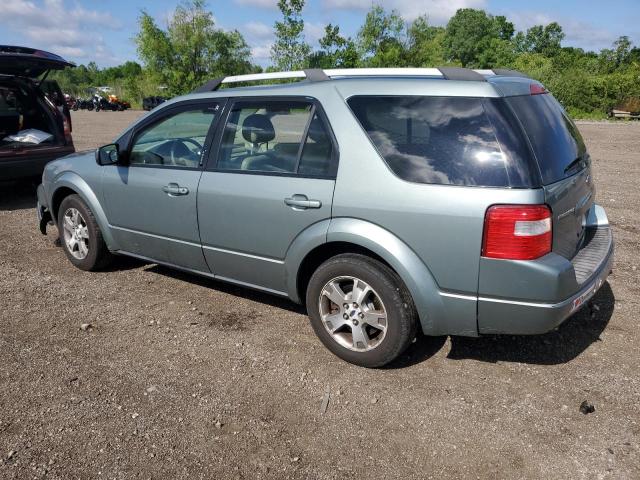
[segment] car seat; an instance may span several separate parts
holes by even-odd
[[[242,134],[244,139],[252,145],[247,156],[242,161],[241,170],[264,170],[272,161],[269,155],[259,152],[262,145],[271,141],[275,138],[275,129],[269,117],[263,114],[252,114],[245,119],[242,126]]]

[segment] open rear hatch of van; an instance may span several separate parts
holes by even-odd
[[[70,122],[45,95],[40,89],[40,85],[50,70],[58,70],[75,65],[52,53],[23,47],[7,46],[0,46],[0,159],[16,159],[23,155],[40,155],[51,158],[68,153],[65,149],[73,151],[73,146],[70,134]]]
[[[539,166],[546,202],[552,208],[553,251],[568,259],[573,259],[586,240],[587,216],[594,203],[595,189],[591,173],[590,159],[583,140],[577,128],[569,118],[555,98],[544,89],[535,94],[507,97],[506,100],[516,114],[523,127]]]
[[[72,63],[67,61],[61,57],[52,53],[34,49],[23,47],[0,45],[0,75],[21,77],[33,79],[37,78],[51,70],[61,70],[68,66],[76,66]]]

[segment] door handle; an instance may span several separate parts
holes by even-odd
[[[167,185],[162,187],[163,192],[167,193],[170,196],[179,196],[186,195],[189,193],[189,189],[185,187],[181,187],[176,183],[170,183]]]
[[[316,209],[321,208],[322,204],[320,200],[310,200],[306,195],[296,194],[291,197],[285,198],[284,201],[286,205],[291,207],[294,209],[301,210],[311,208]]]

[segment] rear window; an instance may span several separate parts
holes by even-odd
[[[373,143],[392,171],[405,181],[432,184],[509,187],[507,169],[507,159],[502,152],[484,108],[482,99],[458,97],[392,96],[355,96],[348,99],[348,104]]]
[[[569,118],[555,98],[550,94],[533,95],[509,97],[505,100],[514,111],[523,126],[531,145],[539,166],[543,184],[551,184],[577,172],[583,164],[578,159],[586,161],[586,149],[582,138],[576,126]]]

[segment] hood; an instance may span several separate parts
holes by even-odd
[[[74,64],[55,54],[40,50],[24,47],[0,45],[0,75],[6,75],[33,78],[38,77],[45,72],[51,70],[61,70],[68,66],[74,67]]]

